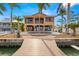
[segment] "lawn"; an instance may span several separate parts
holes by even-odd
[[[79,34],[76,34],[76,36],[72,36],[71,34],[62,33],[62,34],[56,36],[56,38],[79,38]]]
[[[4,35],[0,35],[0,38],[16,38],[16,34],[6,34]]]

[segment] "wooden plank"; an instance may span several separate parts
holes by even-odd
[[[52,55],[45,45],[42,41],[43,40],[37,39],[27,39],[25,38],[23,43],[20,49],[17,50],[19,51],[17,51],[12,55],[14,56],[18,56],[16,55],[21,56],[51,56]]]
[[[58,48],[56,43],[55,40],[42,40],[48,48],[53,55],[58,56],[65,56],[65,54]]]

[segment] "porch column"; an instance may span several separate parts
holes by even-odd
[[[40,15],[39,17],[39,34],[40,32]]]
[[[24,20],[24,30],[26,33],[27,28],[26,30],[27,27],[26,22],[26,17]]]
[[[35,33],[35,16],[33,19],[34,31]]]
[[[45,22],[46,18],[44,16],[44,26],[43,29],[45,33]]]

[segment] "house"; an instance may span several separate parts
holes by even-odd
[[[10,26],[10,19],[9,18],[5,18],[1,20],[0,21],[0,32],[5,31],[10,31],[11,27]]]
[[[54,31],[54,16],[48,16],[44,14],[39,13],[35,13],[37,14],[33,14],[32,16],[24,16],[24,27],[25,33],[26,31],[29,32],[50,32]]]
[[[0,21],[0,32],[5,31],[10,31],[11,29],[11,22],[10,18],[5,18],[1,20]],[[16,28],[18,25],[17,26],[17,22],[14,18],[12,22],[14,24],[13,27],[14,28]],[[20,22],[20,25],[24,24]]]

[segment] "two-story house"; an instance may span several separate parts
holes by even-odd
[[[54,29],[54,17],[52,16],[48,16],[44,14],[39,13],[35,13],[37,14],[33,14],[32,16],[24,16],[25,20],[24,21],[24,30],[28,32],[52,32]]]

